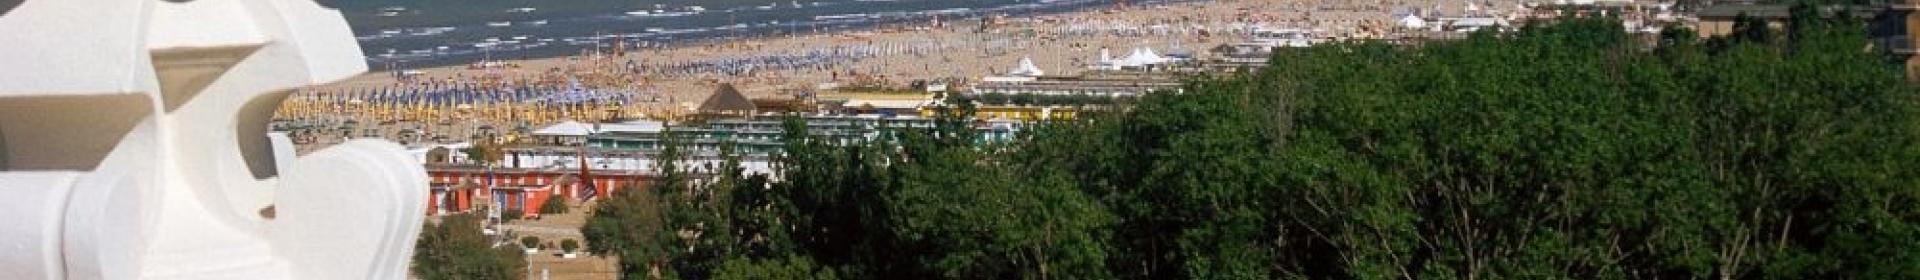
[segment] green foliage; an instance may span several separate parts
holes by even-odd
[[[765,221],[752,218],[753,207],[732,202],[735,196],[751,199],[763,196],[750,189],[764,189],[767,179],[763,176],[744,176],[737,158],[732,157],[732,145],[723,145],[723,152],[730,156],[718,166],[685,166],[678,142],[671,139],[660,156],[659,175],[646,191],[623,192],[602,203],[583,228],[583,233],[594,253],[620,256],[624,279],[653,278],[639,273],[657,270],[665,274],[659,277],[698,279],[710,278],[721,263],[730,257],[757,249],[764,250],[767,238],[760,236],[761,231],[773,229],[773,225]]]
[[[668,252],[674,250],[668,240],[674,233],[664,227],[662,207],[653,192],[636,190],[616,192],[597,205],[581,231],[589,252],[593,254],[618,256],[621,279],[654,279],[646,274],[666,263]]]
[[[1555,24],[1526,26],[1513,33],[1476,33],[1465,40],[1411,46],[1347,42],[1280,51],[1267,71],[1191,81],[1180,94],[1151,94],[1078,119],[1030,126],[1012,143],[972,142],[971,101],[942,110],[934,128],[889,128],[889,137],[851,142],[815,137],[796,119],[786,124],[785,146],[774,160],[777,181],[742,174],[735,158],[704,168],[681,168],[671,159],[652,191],[618,195],[600,206],[584,231],[593,249],[619,253],[628,280],[656,268],[667,278],[722,279],[1557,279],[1920,279],[1920,151],[1920,116],[1913,89],[1870,49],[1859,25],[1802,19],[1780,34],[1755,30],[1730,38],[1695,41],[1689,31],[1674,30],[1643,46],[1610,19],[1569,19]],[[679,159],[676,148],[661,158]]]
[[[564,252],[571,253],[575,252],[580,246],[579,242],[573,239],[565,239],[560,242],[559,246]]]
[[[1308,277],[1387,275],[1472,278],[1559,278],[1900,279],[1912,277],[1915,254],[1885,253],[1873,259],[1858,254],[1868,248],[1919,248],[1911,239],[1916,208],[1882,203],[1913,198],[1914,174],[1892,166],[1914,166],[1912,94],[1894,72],[1860,47],[1868,44],[1854,28],[1835,29],[1811,25],[1791,31],[1789,42],[1759,30],[1714,47],[1674,41],[1651,53],[1626,44],[1611,21],[1585,20],[1529,28],[1505,38],[1481,38],[1414,49],[1369,45],[1339,45],[1283,54],[1277,60],[1292,63],[1255,79],[1286,83],[1273,91],[1294,110],[1291,134],[1279,151],[1278,217],[1297,220],[1281,224],[1282,240],[1301,240],[1273,245],[1281,258],[1340,257],[1341,271],[1319,271],[1324,264],[1301,263],[1278,271]]]
[[[564,196],[556,194],[548,197],[541,206],[539,213],[544,215],[549,214],[563,214],[567,213],[569,207]]]
[[[520,239],[521,244],[523,248],[530,249],[537,249],[540,243],[539,237],[529,236],[525,236]]]
[[[505,158],[505,153],[500,143],[496,143],[494,139],[488,138],[486,139],[476,139],[475,144],[467,148],[463,148],[462,151],[465,155],[468,162],[489,166],[497,164]]]
[[[525,274],[524,257],[519,251],[509,247],[493,247],[487,236],[482,235],[479,219],[469,214],[459,214],[442,217],[439,223],[427,223],[417,243],[411,269],[414,276],[426,280],[479,279],[518,279]]]
[[[1895,71],[1864,50],[1859,26],[1804,20],[1783,37],[1761,31],[1699,45],[1678,29],[1651,52],[1638,47],[1609,20],[1574,20],[1496,36],[1477,34],[1468,40],[1407,47],[1372,44],[1338,44],[1280,52],[1274,60],[1287,63],[1256,75],[1197,81],[1182,95],[1149,96],[1125,112],[1036,129],[1019,160],[1030,168],[1062,168],[1088,193],[1100,196],[1119,218],[1110,263],[1117,277],[1142,279],[1393,278],[1543,278],[1908,279],[1918,272],[1914,240],[1920,209],[1902,201],[1915,200],[1915,173],[1895,166],[1916,166],[1914,96]]]
[[[713,279],[718,280],[833,280],[840,279],[832,269],[817,266],[809,259],[802,257],[786,257],[788,258],[758,260],[743,258],[730,259],[723,263],[715,274]]]
[[[504,210],[500,212],[499,222],[503,224],[511,222],[515,220],[521,219],[525,214],[522,210],[516,209],[510,209],[508,210]]]
[[[637,190],[617,192],[597,205],[581,230],[591,254],[618,256],[622,279],[656,279],[658,275],[648,275],[652,271],[665,270],[669,275],[673,273],[670,266],[676,258],[674,254],[685,251],[681,236],[681,228],[671,222],[669,215],[682,216],[686,211],[677,203],[688,179],[678,166],[679,146],[669,130],[668,135],[669,143],[658,158],[662,159],[658,171],[661,175],[644,190]]]

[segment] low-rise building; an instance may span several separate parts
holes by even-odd
[[[571,204],[597,199],[617,192],[643,188],[652,177],[650,173],[631,170],[598,170],[535,168],[490,168],[477,165],[441,165],[427,164],[430,191],[427,215],[441,215],[472,212],[477,210],[520,211],[523,217],[537,217],[547,199],[556,196],[565,197]]]

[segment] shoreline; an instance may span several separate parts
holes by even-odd
[[[699,30],[691,34],[642,32],[638,33],[622,33],[621,27],[597,26],[584,26],[574,30],[599,30],[592,36],[625,34],[614,41],[634,40],[653,48],[671,48],[739,40],[759,40],[799,35],[832,34],[867,31],[923,24],[937,19],[949,22],[970,21],[999,16],[1010,17],[1041,17],[1111,9],[1119,5],[1111,0],[1079,0],[1057,6],[1037,6],[1007,5],[979,8],[967,8],[957,16],[942,12],[956,9],[910,11],[872,11],[855,15],[876,16],[870,20],[861,20],[849,23],[831,20],[812,19],[813,23],[787,22],[778,26],[746,25],[753,22],[731,22],[742,26],[733,27],[721,25],[691,27],[687,29],[666,29],[670,30]],[[408,58],[417,48],[426,47],[418,42],[405,42],[412,39],[390,39],[379,40],[403,40],[399,42],[363,41],[370,71],[378,71],[464,65],[486,60],[484,50],[456,49],[450,53],[426,57]],[[495,51],[492,56],[511,58],[494,60],[535,60],[577,55],[579,50],[595,48],[586,43],[553,41],[535,46],[514,46],[521,49]],[[1216,0],[1152,0],[1138,5],[1142,7],[1212,2]],[[611,46],[611,42],[553,33],[549,40],[558,38],[594,40],[591,45]],[[400,58],[377,58],[381,50],[400,51]],[[419,30],[442,27],[419,26],[385,28],[392,30]],[[619,14],[582,16],[577,19],[600,19],[619,16]],[[454,37],[476,38],[490,35],[462,34]],[[917,14],[926,13],[908,17],[882,17],[881,15]],[[508,33],[492,34],[498,38],[509,38]],[[461,26],[462,31],[468,28],[488,28],[484,26]],[[356,36],[378,36],[368,33],[356,33]],[[577,21],[572,19],[554,18],[558,21]],[[525,34],[547,33],[541,30]],[[458,46],[466,42],[450,43]]]
[[[730,84],[749,98],[792,98],[795,92],[813,92],[825,85],[877,84],[898,88],[917,80],[972,80],[1005,73],[1027,58],[1050,76],[1073,76],[1096,64],[1101,48],[1118,58],[1137,48],[1150,48],[1160,54],[1200,56],[1216,45],[1246,41],[1243,31],[1259,26],[1311,28],[1332,34],[1352,34],[1392,22],[1390,14],[1380,9],[1305,7],[1292,0],[1217,0],[1088,10],[1032,17],[970,20],[940,24],[909,24],[820,34],[739,38],[688,43],[677,47],[603,51],[599,53],[538,59],[496,61],[483,68],[460,65],[422,68],[407,81],[400,81],[392,71],[374,71],[338,82],[302,89],[298,96],[336,96],[331,98],[357,98],[376,88],[447,88],[446,84],[481,89],[536,85],[551,88],[572,85],[628,93],[633,102],[594,108],[473,104],[479,111],[508,113],[476,113],[417,104],[330,109],[309,105],[287,114],[294,101],[283,106],[279,120],[299,122],[307,127],[345,127],[348,120],[355,124],[354,135],[376,135],[390,139],[405,139],[406,133],[425,134],[409,144],[461,142],[489,127],[498,133],[521,129],[534,129],[560,120],[599,121],[609,117],[669,119],[680,116],[702,103],[722,84]],[[394,111],[433,111],[428,113],[396,117]]]

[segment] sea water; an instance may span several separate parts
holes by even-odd
[[[570,55],[597,48],[606,50],[621,41],[631,48],[671,46],[699,43],[717,39],[854,30],[894,23],[925,22],[935,17],[948,21],[992,15],[1022,16],[1073,11],[1112,5],[1114,0],[828,0],[800,1],[746,0],[713,0],[703,1],[665,0],[611,3],[607,1],[491,1],[451,2],[447,0],[414,0],[380,1],[361,0],[359,4],[350,1],[340,7],[348,19],[372,69],[414,68],[464,64],[482,60],[530,59]],[[1132,3],[1181,2],[1186,0],[1133,1]]]

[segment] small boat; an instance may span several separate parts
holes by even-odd
[[[684,8],[686,9],[684,10],[695,12],[702,12],[706,10],[707,9],[701,6],[689,6]]]
[[[648,16],[652,14],[652,12],[648,10],[634,10],[636,11],[631,11],[624,13],[631,16]]]
[[[796,1],[790,1],[790,7],[797,9],[805,7],[803,5]]]
[[[487,25],[493,27],[507,27],[512,25],[512,23],[510,22],[500,21],[502,22],[488,22]]]
[[[515,8],[507,10],[508,13],[525,13],[532,12],[537,10],[536,8],[526,7],[521,7],[519,8]]]
[[[657,33],[662,32],[665,30],[662,28],[647,28],[643,31]]]
[[[544,25],[548,23],[548,20],[537,20],[533,21],[527,22],[527,24],[534,25]]]
[[[391,17],[398,16],[401,14],[398,12],[391,11],[387,11],[385,12],[381,12],[377,15],[383,17]]]
[[[528,39],[528,36],[515,36],[511,38],[514,40],[524,40]]]

